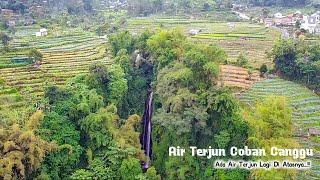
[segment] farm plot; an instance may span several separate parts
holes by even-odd
[[[15,89],[10,87],[3,83],[1,84],[0,85],[0,110],[4,109],[5,108],[16,108],[20,107],[24,105],[24,102],[22,97],[20,93]]]
[[[292,118],[295,125],[295,129],[296,135],[301,145],[307,148],[313,148],[316,152],[316,156],[319,157],[320,149],[320,143],[319,138],[305,138],[306,132],[307,134],[309,128],[314,128],[320,130],[320,97],[315,94],[307,88],[292,82],[279,79],[266,79],[268,80],[261,81],[257,83],[247,92],[243,94],[240,98],[241,101],[246,104],[251,105],[256,101],[260,100],[269,95],[278,95],[287,97],[287,101],[288,100],[293,112],[292,114]],[[320,178],[320,160],[315,157],[311,160],[313,160],[313,168],[303,174],[301,174],[301,178],[305,179],[306,178],[316,179]]]
[[[5,124],[10,123],[14,121],[16,122],[20,117],[25,117],[25,113],[27,113],[25,106],[27,101],[16,89],[9,86],[4,83],[4,81],[0,79],[0,123]]]
[[[250,73],[247,69],[239,67],[227,65],[221,65],[220,68],[220,72],[218,84],[219,86],[230,87],[235,87],[243,89],[249,89],[255,82],[260,81],[260,79],[259,72],[255,72],[257,71]]]
[[[52,37],[45,40],[32,41],[32,47],[35,47],[41,51],[43,55],[43,59],[42,63],[39,67],[32,64],[30,65],[18,67],[3,66],[0,70],[1,78],[3,78],[9,87],[12,87],[16,89],[23,95],[34,99],[38,99],[43,96],[44,88],[48,83],[53,83],[59,85],[63,85],[67,79],[76,75],[88,72],[88,68],[93,62],[105,61],[105,48],[103,44],[103,40],[86,34],[75,34],[77,35],[63,36],[54,38]],[[9,65],[11,58],[25,56],[28,51],[22,48],[16,53],[10,53],[0,56],[0,62]],[[17,46],[21,47],[18,42]]]

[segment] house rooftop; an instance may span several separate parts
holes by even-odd
[[[320,130],[319,130],[315,128],[309,128],[308,131],[310,135],[320,136]]]

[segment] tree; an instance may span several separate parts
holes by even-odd
[[[34,62],[41,61],[42,61],[43,57],[42,53],[40,51],[36,49],[32,49],[28,52],[28,56],[29,58],[34,60]]]
[[[92,4],[93,3],[92,0],[83,0],[84,6],[84,10],[88,12],[92,12],[93,9]]]
[[[72,174],[70,178],[73,179],[77,180],[82,179],[109,179],[113,177],[111,175],[110,177],[110,172],[108,167],[106,167],[105,163],[100,159],[97,158],[90,162],[88,169],[81,169],[76,171]]]
[[[263,18],[268,18],[270,11],[269,9],[265,8],[262,9],[262,14]]]
[[[300,29],[301,25],[301,24],[300,20],[297,20],[295,24],[295,28]]]
[[[93,64],[90,68],[90,74],[85,78],[88,85],[90,89],[95,88],[97,92],[103,96],[104,98],[104,102],[107,104],[111,103],[116,105],[117,107],[121,102],[128,89],[127,80],[125,79],[125,75],[124,71],[119,64],[115,64],[107,66],[104,65],[99,63],[100,64]]]
[[[128,32],[130,31],[123,31],[117,34],[111,35],[108,40],[110,45],[111,45],[111,52],[113,56],[116,56],[121,49],[125,49],[130,55],[134,50],[134,44],[135,40],[133,36]]]
[[[308,43],[304,41],[285,40],[281,40],[276,43],[273,48],[271,54],[270,54],[274,61],[276,70],[281,73],[282,76],[287,78],[291,80],[294,80],[306,83],[310,87],[315,89],[319,89],[319,82],[320,70],[318,66],[320,53],[320,45],[317,43]]]
[[[286,97],[281,97],[269,96],[262,100],[257,103],[246,118],[249,124],[251,130],[250,135],[248,139],[248,145],[252,148],[266,148],[273,147],[292,148],[296,148],[300,145],[292,138],[293,132],[293,126],[291,118],[291,111],[285,98]],[[295,170],[289,170],[287,169],[283,170],[273,169],[269,171],[261,170],[255,170],[251,171],[250,178],[255,179],[269,179],[273,178],[282,179],[295,179],[296,175]],[[275,158],[269,154],[261,159],[265,161]],[[285,157],[277,157],[277,161],[282,159]]]
[[[262,64],[259,69],[261,74],[266,74],[264,73],[268,72],[268,68],[266,64]]]
[[[95,176],[94,176],[93,172],[83,169],[78,169],[80,170],[76,170],[71,176],[70,179],[78,180],[81,179],[94,179]]]
[[[142,175],[142,172],[140,163],[138,159],[134,158],[130,158],[123,160],[123,161],[119,170],[121,177],[121,179],[126,180],[135,180],[138,176]]]
[[[248,60],[244,54],[242,53],[241,52],[237,58],[236,65],[240,66],[241,67],[246,67],[248,64]]]
[[[141,117],[137,115],[132,115],[128,117],[128,118],[125,122],[125,123],[117,132],[115,136],[118,142],[118,146],[121,148],[126,149],[132,148],[130,149],[135,149],[135,157],[140,159],[141,160],[145,159],[144,154],[145,153],[141,150],[140,137],[140,132],[141,126],[140,128],[141,121]]]
[[[219,148],[224,149],[226,148],[230,141],[230,133],[229,135],[228,131],[224,130],[222,131],[217,135],[214,136],[215,140],[215,141],[218,145]]]
[[[114,132],[115,126],[115,121],[117,120],[116,109],[114,106],[108,106],[110,107],[100,109],[98,112],[89,114],[85,119],[80,120],[80,125],[82,130],[86,133],[88,137],[87,142],[89,148],[95,153],[97,153],[104,150],[104,149],[109,146],[114,142],[112,142],[115,131]]]
[[[0,38],[3,45],[4,46],[8,46],[9,42],[11,39],[8,35],[2,32],[0,32]]]
[[[174,30],[172,31],[162,31],[150,37],[147,42],[148,49],[155,59],[153,62],[156,74],[155,85],[155,104],[157,104],[153,120],[153,132],[154,142],[153,164],[157,170],[164,178],[170,179],[179,178],[177,179],[190,178],[205,179],[206,175],[201,170],[210,165],[214,160],[205,161],[193,157],[189,155],[177,158],[168,157],[167,152],[169,146],[180,146],[187,147],[191,145],[196,146],[206,146],[209,144],[213,144],[218,147],[228,148],[230,145],[243,146],[248,133],[246,124],[242,118],[237,114],[239,107],[236,101],[229,91],[223,90],[218,90],[215,86],[216,79],[219,73],[218,64],[224,61],[226,57],[225,52],[219,48],[213,45],[200,45],[188,42],[182,34]],[[249,174],[241,172],[244,177]]]
[[[110,24],[109,23],[105,23],[97,27],[96,32],[99,36],[100,36],[104,35],[108,33],[110,29]]]
[[[9,127],[0,128],[0,175],[1,179],[22,179],[31,178],[32,173],[38,169],[41,165],[44,159],[46,154],[58,148],[55,144],[45,141],[35,134],[39,123],[43,117],[42,111],[38,111],[33,114],[27,122],[26,126],[23,130],[20,125],[14,124]]]
[[[38,131],[40,135],[44,140],[50,141],[54,141],[62,147],[58,151],[50,153],[46,156],[44,161],[42,165],[42,172],[44,172],[52,179],[63,179],[68,177],[70,173],[74,171],[80,161],[80,156],[82,153],[83,149],[80,145],[80,131],[76,130],[76,126],[70,121],[68,120],[66,116],[61,116],[55,112],[51,112],[46,114],[42,122]]]
[[[159,175],[157,175],[156,169],[154,167],[150,167],[145,174],[147,180],[161,180],[161,176]]]

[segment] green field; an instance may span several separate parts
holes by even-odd
[[[270,95],[284,96],[288,98],[287,99],[293,111],[292,116],[293,121],[295,125],[295,132],[300,143],[303,147],[308,148],[313,148],[316,152],[316,156],[319,157],[320,149],[320,143],[319,138],[310,138],[299,137],[299,136],[307,134],[308,128],[315,128],[320,130],[320,97],[315,94],[311,91],[305,87],[292,82],[280,79],[269,79],[256,83],[252,88],[252,89],[245,93],[240,97],[241,102],[248,105],[253,105],[257,101],[262,99]],[[314,165],[312,169],[304,174],[312,178],[320,178],[320,161],[315,157],[313,160]]]

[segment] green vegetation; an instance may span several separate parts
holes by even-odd
[[[263,74],[267,72],[268,72],[268,68],[266,64],[262,64],[264,65],[261,65],[259,70],[261,74]]]
[[[40,51],[39,51],[35,49],[31,49],[28,54],[29,59],[33,59],[35,62],[38,61],[42,61],[43,56]]]
[[[269,151],[271,147],[293,148],[297,148],[299,146],[295,139],[292,138],[293,132],[293,128],[291,118],[291,111],[285,98],[280,96],[270,96],[260,101],[251,109],[250,113],[244,112],[247,120],[249,124],[251,132],[248,139],[248,144],[253,148],[259,148],[263,147]],[[285,169],[280,171],[274,169],[269,171],[261,170],[253,170],[250,176],[254,179],[296,179],[296,172],[293,170],[287,170]],[[261,159],[265,161],[275,159],[270,155],[266,156]]]
[[[63,31],[58,31],[62,34],[58,36],[40,38],[30,37],[22,37],[15,41],[12,45],[15,50],[16,51],[4,53],[0,55],[0,69],[1,77],[6,80],[8,86],[14,87],[21,92],[21,94],[25,95],[34,99],[38,99],[43,96],[44,88],[48,82],[57,84],[58,85],[64,85],[67,79],[81,73],[87,73],[91,64],[95,62],[100,62],[108,60],[104,55],[104,51],[105,47],[102,43],[102,39],[99,38],[91,33],[85,33],[82,31],[76,30],[65,34]],[[42,53],[42,64],[40,68],[30,67],[28,62],[24,60],[25,58],[36,56],[39,60],[41,56]],[[15,63],[19,61],[24,61],[21,63]],[[30,54],[32,51],[37,53]]]
[[[275,64],[276,70],[280,71],[284,77],[293,80],[300,81],[310,86],[315,89],[319,90],[320,81],[319,77],[320,75],[320,62],[319,58],[320,54],[320,45],[318,44],[311,43],[300,41],[286,40],[288,41],[280,41],[275,44],[272,50],[271,55],[273,59]]]
[[[0,4],[0,142],[0,179],[108,179],[125,180],[144,179],[148,180],[173,179],[319,179],[319,137],[315,131],[320,130],[320,97],[302,85],[274,77],[278,76],[304,84],[315,90],[319,90],[319,65],[320,49],[316,37],[309,35],[293,40],[278,40],[281,33],[279,29],[266,27],[253,17],[267,18],[277,11],[284,12],[298,10],[312,13],[318,4],[314,1],[260,0],[241,1],[201,0],[131,0],[127,1],[77,0],[41,1],[27,0],[22,1],[2,0]],[[316,155],[311,159],[313,164],[311,169],[301,171],[284,169],[260,170],[213,168],[216,160],[261,160],[266,161],[292,159],[288,157],[270,157],[268,150],[273,146],[284,148],[313,148]],[[169,156],[168,149],[174,145],[186,149],[190,146],[219,148],[227,150],[226,156],[209,158],[186,154],[180,157]],[[233,147],[266,148],[267,156],[261,157],[230,156],[229,149]],[[150,151],[145,150],[145,129],[150,130]],[[45,27],[49,34],[35,34]],[[249,16],[250,20],[242,19],[240,12]],[[145,120],[150,119],[152,128],[146,126]]]
[[[272,61],[266,56],[266,52],[270,51],[275,40],[280,37],[280,33],[276,30],[267,28],[262,25],[254,24],[246,22],[230,23],[226,23],[224,17],[217,17],[210,19],[210,17],[205,18],[191,19],[188,17],[171,17],[158,15],[147,18],[142,17],[129,19],[127,25],[123,29],[127,30],[133,33],[142,32],[146,29],[171,29],[177,27],[187,33],[192,29],[201,30],[198,34],[190,37],[192,41],[205,44],[216,44],[225,50],[228,56],[228,62],[232,63],[236,63],[237,57],[242,53],[246,54],[248,59],[248,64],[257,70],[262,64],[266,64],[272,68]]]
[[[246,57],[242,52],[238,57],[236,63],[237,66],[243,67],[247,67],[248,63],[248,59]]]
[[[308,128],[319,128],[320,112],[320,97],[316,95],[306,88],[302,86],[292,82],[279,79],[269,79],[256,83],[250,91],[246,93],[241,97],[241,101],[250,105],[252,105],[256,102],[267,97],[271,95],[282,96],[286,97],[287,104],[289,104],[291,108],[292,112],[292,120],[295,126],[294,135],[299,136],[298,141],[301,145],[307,148],[312,148],[318,152],[319,143],[313,139],[306,139],[302,137],[306,135]],[[314,167],[309,171],[304,172],[301,178],[314,177],[319,177],[318,170],[318,166],[320,163],[316,158],[313,159]]]
[[[7,46],[9,44],[10,38],[8,35],[2,32],[0,34],[0,38],[3,46]]]
[[[9,126],[2,126],[1,124],[0,139],[1,144],[0,151],[0,162],[1,168],[0,175],[1,179],[22,179],[29,178],[33,172],[40,168],[42,162],[46,155],[50,152],[57,148],[55,144],[45,141],[37,136],[36,136],[35,132],[39,123],[43,117],[42,111],[38,111],[32,115],[26,124],[24,128],[21,128],[19,124],[13,124]]]

